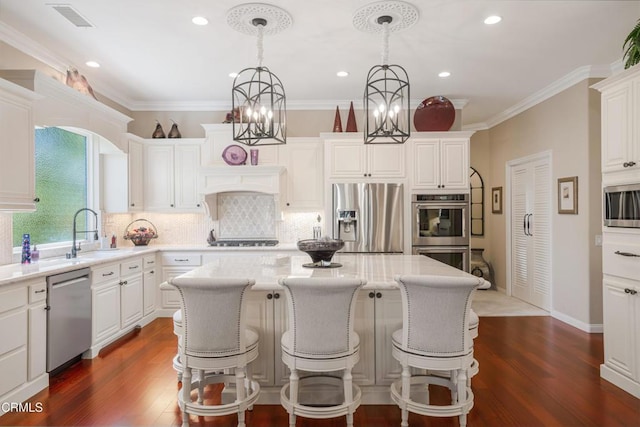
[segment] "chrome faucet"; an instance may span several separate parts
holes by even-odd
[[[77,233],[94,233],[94,240],[99,240],[98,229],[98,214],[90,208],[81,208],[75,213],[73,221],[73,238],[71,252],[67,254],[67,258],[77,258],[77,252],[81,250],[80,244],[76,245],[76,237]],[[78,214],[83,211],[88,211],[94,214],[95,220],[95,230],[84,230],[78,231],[76,223]]]

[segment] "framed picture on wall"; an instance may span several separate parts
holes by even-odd
[[[558,214],[578,214],[578,176],[562,178],[558,178]]]
[[[502,187],[493,187],[491,192],[492,196],[492,213],[497,214],[502,214]]]

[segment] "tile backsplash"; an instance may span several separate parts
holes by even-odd
[[[276,237],[275,199],[273,195],[269,194],[250,192],[228,192],[218,194],[218,221],[217,238],[222,239],[251,238],[268,239]]]

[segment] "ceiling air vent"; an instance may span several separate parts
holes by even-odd
[[[65,18],[77,27],[84,28],[88,28],[95,27],[91,23],[77,12],[71,5],[65,4],[50,4],[51,7],[59,13]]]

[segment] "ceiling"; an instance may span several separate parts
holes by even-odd
[[[401,31],[391,33],[389,41],[389,63],[404,65],[410,77],[412,108],[425,98],[435,95],[447,96],[458,107],[464,105],[461,122],[466,129],[494,124],[508,112],[542,97],[563,81],[572,83],[571,77],[604,76],[621,69],[622,43],[640,17],[640,1],[561,1],[409,0],[420,12],[416,24]],[[0,0],[0,39],[45,61],[61,71],[72,65],[85,75],[96,91],[133,110],[229,110],[231,105],[232,72],[257,65],[257,38],[233,30],[226,22],[227,11],[245,2],[230,0]],[[292,25],[279,33],[264,37],[264,64],[283,81],[289,109],[333,109],[336,105],[361,104],[367,72],[381,61],[382,35],[361,32],[353,26],[354,12],[372,2],[366,0],[267,0],[291,14]],[[50,6],[57,3],[68,4],[92,24],[93,28],[77,28]],[[491,27],[482,22],[491,14],[502,15],[503,21]],[[209,26],[195,26],[190,20],[197,15],[207,17]],[[89,68],[84,63],[89,60],[100,62],[101,68]],[[335,76],[341,69],[351,73],[345,79]],[[445,79],[437,76],[444,69],[452,75]]]

